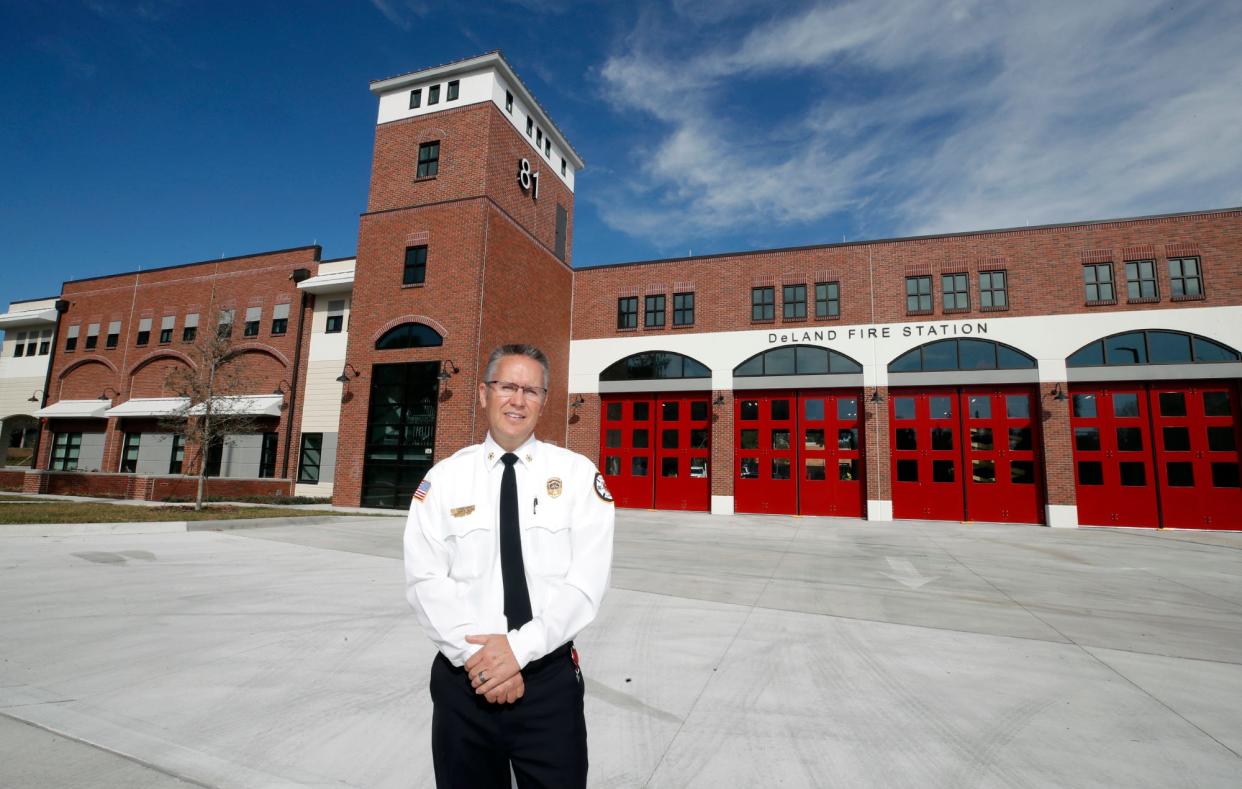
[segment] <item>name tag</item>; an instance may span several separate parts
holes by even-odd
[[[451,516],[457,518],[466,516],[472,513],[475,509],[474,505],[460,507],[451,509],[450,512]]]

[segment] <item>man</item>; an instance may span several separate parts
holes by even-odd
[[[489,427],[485,442],[464,449],[433,467],[414,494],[404,538],[407,598],[424,630],[439,649],[431,673],[433,759],[438,787],[508,788],[510,764],[519,787],[586,787],[587,758],[582,679],[571,639],[594,619],[609,582],[614,519],[613,500],[593,463],[582,456],[532,437],[547,398],[548,362],[541,350],[529,345],[503,345],[491,353],[478,394]]]

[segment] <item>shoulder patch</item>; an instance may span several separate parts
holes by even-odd
[[[423,501],[430,491],[431,485],[430,481],[424,479],[418,485],[413,495],[414,500]]]
[[[601,500],[611,503],[613,502],[613,498],[606,485],[603,475],[597,472],[594,478],[594,490]]]

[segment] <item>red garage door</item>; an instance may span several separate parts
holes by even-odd
[[[1035,523],[1042,522],[1043,489],[1040,468],[1036,391],[1029,386],[1000,387],[992,386],[914,390],[894,389],[890,395],[893,507],[896,518],[914,518]]]
[[[1239,479],[1239,405],[1236,387],[1230,382],[1171,383],[1073,386],[1071,407],[1079,521],[1084,524],[1153,527],[1242,529],[1242,484]]]
[[[743,512],[861,517],[864,505],[862,426],[859,416],[858,392],[816,391],[768,391],[736,394],[735,422],[735,511]]]
[[[707,511],[710,503],[709,457],[711,424],[708,396],[703,393],[644,394],[605,395],[602,404],[601,435],[601,469],[618,507]]]

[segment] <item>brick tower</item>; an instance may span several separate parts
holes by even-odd
[[[564,442],[572,285],[571,251],[574,179],[583,162],[499,52],[373,82],[379,105],[368,208],[361,217],[349,331],[345,391],[343,395],[334,494],[335,504],[404,507],[430,464],[483,437],[487,428],[478,417],[476,391],[489,350],[502,342],[531,342],[543,348],[551,362],[554,379],[539,429],[540,438]]]

